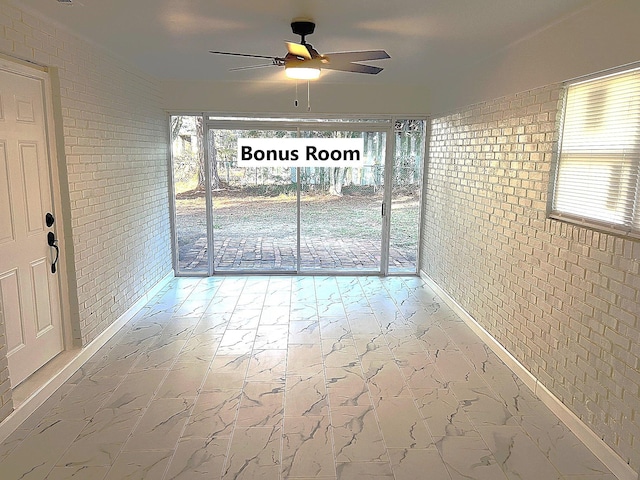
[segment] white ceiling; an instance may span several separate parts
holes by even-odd
[[[462,70],[515,42],[597,1],[591,0],[262,0],[74,0],[70,7],[55,0],[15,0],[15,4],[37,15],[50,19],[74,33],[103,47],[158,79],[228,81],[271,80],[282,74],[278,67],[232,72],[230,68],[263,63],[258,59],[215,56],[207,52],[213,50],[283,56],[286,52],[283,40],[300,41],[290,30],[290,22],[295,18],[307,18],[316,21],[316,32],[306,39],[321,53],[350,50],[385,49],[392,59],[370,63],[383,67],[384,71],[376,76],[337,72],[323,72],[323,79],[342,83],[367,82],[401,85],[429,84],[436,79]]]

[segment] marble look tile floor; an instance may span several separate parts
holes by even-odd
[[[109,480],[137,479],[152,480],[224,479],[455,480],[459,479],[616,480],[607,469],[417,277],[230,277],[176,278],[0,446],[0,477],[4,480],[74,479]]]

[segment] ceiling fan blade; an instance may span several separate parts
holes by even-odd
[[[251,54],[237,53],[229,52],[213,51],[209,51],[209,53],[216,54],[232,56],[248,57],[253,58],[265,58],[274,60],[278,60],[278,57],[271,56],[257,55]]]
[[[309,60],[312,58],[311,54],[308,49],[305,45],[292,42],[284,41],[287,47],[288,53],[298,57],[303,58]]]
[[[254,69],[266,67],[278,66],[275,62],[270,64],[253,65],[249,66],[239,67],[229,69],[229,71],[238,71]]]
[[[387,52],[383,50],[371,50],[369,51],[359,51],[337,52],[324,54],[323,57],[328,59],[331,62],[337,61],[340,62],[354,62],[372,60],[379,60],[391,58]]]
[[[321,68],[324,70],[331,70],[349,72],[358,73],[373,74],[377,74],[381,72],[383,68],[372,66],[355,63],[343,63],[335,64],[329,63],[327,64],[323,64]]]

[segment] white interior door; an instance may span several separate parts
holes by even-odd
[[[55,225],[47,227],[44,216],[53,209],[45,111],[44,78],[7,70],[0,65],[0,303],[6,331],[8,363],[11,383],[14,387],[63,350],[59,289],[57,275],[52,270],[52,248],[48,245],[47,236],[50,232],[55,233]]]

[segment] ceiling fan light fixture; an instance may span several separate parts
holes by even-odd
[[[314,80],[319,78],[321,70],[319,68],[297,67],[285,67],[285,75],[289,78],[301,80]]]

